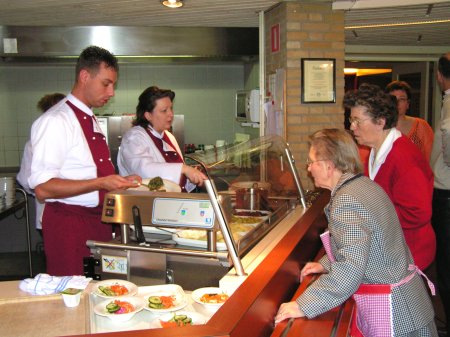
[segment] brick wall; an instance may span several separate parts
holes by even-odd
[[[296,165],[305,189],[314,189],[313,185],[307,174],[305,163],[308,153],[308,136],[316,130],[333,127],[343,128],[344,116],[342,105],[344,90],[344,58],[345,54],[344,25],[344,11],[333,11],[331,2],[323,2],[292,1],[280,3],[265,14],[266,78],[280,67],[286,70],[285,132],[287,141],[296,161]],[[301,58],[332,58],[336,60],[336,103],[305,104],[301,102]],[[276,24],[280,24],[280,51],[272,54],[271,47],[271,27]]]

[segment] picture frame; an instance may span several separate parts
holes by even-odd
[[[331,58],[303,58],[301,61],[301,99],[302,103],[336,103],[336,60]]]

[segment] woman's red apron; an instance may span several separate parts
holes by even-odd
[[[163,138],[161,139],[153,135],[148,128],[145,128],[146,131],[163,157],[167,163],[184,163],[182,156],[176,151],[176,147],[174,146],[165,132],[163,134]],[[187,179],[185,175],[181,174],[179,185],[182,191],[182,192],[186,192],[186,185]],[[163,139],[171,148],[175,151],[165,151],[163,145]]]
[[[112,226],[100,222],[105,190],[99,190],[99,203],[97,207],[87,207],[76,205],[70,205],[58,202],[47,202],[43,216],[43,228],[45,251],[47,259],[47,273],[54,276],[83,275],[83,258],[90,255],[89,249],[86,245],[87,240],[109,241],[112,237]],[[89,116],[70,102],[66,102],[73,111],[82,129],[97,169],[97,178],[115,174],[114,167],[110,159],[110,153],[106,140],[97,123],[94,116]]]
[[[394,336],[393,327],[392,302],[392,289],[408,282],[413,278],[416,272],[425,277],[433,295],[435,294],[434,284],[414,265],[409,265],[408,270],[413,272],[396,284],[361,284],[357,291],[352,296],[355,302],[355,308],[353,311],[352,320],[350,326],[350,335],[353,337],[390,337]],[[330,233],[327,231],[320,235],[325,251],[331,263],[335,262],[335,258],[332,252],[330,242]]]

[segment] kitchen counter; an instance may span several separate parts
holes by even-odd
[[[0,322],[1,330],[0,335],[4,337],[38,337],[65,336],[89,333],[89,306],[88,293],[85,291],[82,295],[79,307],[71,308],[65,307],[62,296],[58,294],[52,295],[34,296],[19,289],[19,285],[20,281],[6,281],[0,283]]]

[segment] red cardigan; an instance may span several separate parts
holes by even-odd
[[[374,180],[382,187],[389,196],[395,207],[403,230],[406,241],[410,249],[416,264],[421,270],[425,269],[431,264],[434,259],[436,250],[436,240],[434,231],[431,224],[432,206],[432,198],[434,178],[432,171],[428,163],[422,154],[412,142],[406,136],[402,136],[395,141],[385,161],[380,168]],[[368,175],[368,165],[366,162],[365,169],[365,174]]]

